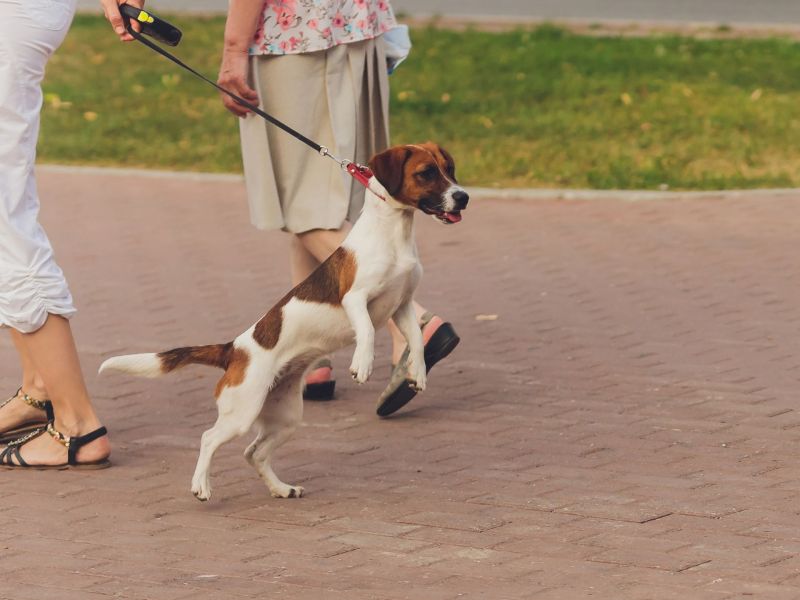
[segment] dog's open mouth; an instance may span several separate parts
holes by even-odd
[[[461,211],[453,211],[451,212],[438,212],[432,213],[434,217],[444,224],[454,224],[459,222],[462,220]]]
[[[425,200],[419,203],[419,209],[427,215],[430,215],[446,225],[451,225],[454,223],[458,223],[461,219],[461,210],[442,210],[439,206]]]

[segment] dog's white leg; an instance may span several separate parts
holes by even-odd
[[[264,438],[263,432],[259,431],[255,439],[248,445],[243,454],[248,463],[255,467],[255,463],[253,457],[256,450],[263,440]]]
[[[396,325],[405,338],[409,348],[409,358],[408,377],[418,391],[423,391],[426,386],[426,367],[424,357],[424,348],[422,332],[417,321],[412,301],[410,300],[400,305],[394,314],[393,319]]]
[[[217,401],[218,417],[213,427],[202,433],[201,447],[192,481],[191,491],[199,500],[204,501],[211,497],[211,489],[209,473],[212,456],[221,445],[248,431],[261,411],[273,373],[265,373],[251,367],[244,382],[238,386],[224,388]]]
[[[284,379],[276,388],[272,390],[259,418],[260,434],[252,444],[256,446],[248,458],[249,447],[245,455],[265,482],[273,497],[288,498],[301,497],[304,491],[303,487],[286,484],[279,479],[271,467],[271,462],[274,451],[290,437],[301,420],[303,411],[302,388],[304,372],[294,373]]]
[[[362,291],[349,291],[342,299],[342,305],[353,328],[355,333],[356,346],[350,368],[350,373],[359,384],[367,381],[372,372],[374,356],[374,327],[367,308],[367,294]]]

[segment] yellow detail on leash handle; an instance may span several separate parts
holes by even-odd
[[[139,23],[141,28],[142,33],[151,37],[158,41],[171,46],[177,46],[181,39],[182,33],[178,28],[166,21],[142,9],[126,4],[122,4],[118,7],[128,29],[129,21],[135,21]]]

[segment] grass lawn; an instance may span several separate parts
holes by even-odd
[[[418,29],[412,32],[415,46],[408,60],[392,76],[392,132],[395,143],[437,140],[456,157],[461,182],[481,186],[706,189],[800,186],[800,44],[784,39],[748,40],[704,40],[676,37],[622,38],[573,35],[558,29],[548,27],[504,33]],[[43,162],[128,166],[239,173],[241,167],[235,118],[223,110],[217,92],[138,43],[120,44],[102,18],[79,14],[65,42],[48,67],[39,155]],[[219,62],[224,19],[177,17],[171,19],[185,30],[177,54],[215,79]]]

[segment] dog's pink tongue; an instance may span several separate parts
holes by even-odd
[[[457,223],[461,221],[462,217],[460,213],[445,213],[444,215],[448,222],[453,223]]]

